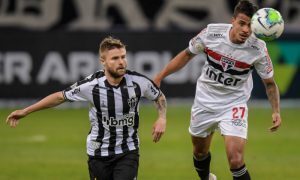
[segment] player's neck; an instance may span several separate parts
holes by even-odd
[[[118,86],[123,78],[123,76],[119,77],[114,77],[109,74],[110,73],[105,72],[105,75],[107,80],[110,85],[114,86]]]

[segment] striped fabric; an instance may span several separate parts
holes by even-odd
[[[63,91],[65,98],[70,101],[86,101],[90,103],[89,116],[91,127],[90,133],[88,134],[87,141],[87,154],[91,156],[97,156],[101,157],[106,156],[110,156],[134,150],[139,148],[138,128],[139,126],[139,104],[141,97],[145,97],[150,100],[154,100],[159,97],[160,91],[158,87],[148,78],[136,72],[128,71],[118,86],[113,86],[109,84],[103,71],[99,71],[83,80],[76,83],[70,87]]]

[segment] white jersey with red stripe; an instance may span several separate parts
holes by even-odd
[[[265,42],[258,39],[253,35],[250,36],[244,44],[235,44],[230,41],[229,37],[229,33],[232,26],[231,24],[209,24],[205,29],[200,32],[197,36],[190,40],[189,45],[189,49],[192,53],[197,54],[204,52],[207,58],[200,77],[198,78],[197,83],[194,107],[200,107],[210,111],[226,109],[226,108],[241,104],[245,104],[250,97],[253,86],[252,73],[254,68],[262,79],[265,79],[273,77],[273,68],[272,63],[268,54]]]

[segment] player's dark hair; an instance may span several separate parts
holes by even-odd
[[[240,0],[236,6],[235,5],[233,17],[237,17],[237,15],[241,13],[246,15],[251,18],[258,9],[258,7],[254,4],[248,0]]]
[[[110,36],[106,37],[105,40],[104,38],[100,44],[99,50],[99,54],[101,54],[101,52],[103,52],[107,50],[110,50],[116,48],[120,49],[121,48],[125,48],[125,46],[121,41],[121,40],[114,38]]]

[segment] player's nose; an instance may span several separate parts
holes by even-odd
[[[244,26],[242,29],[243,32],[249,34],[251,33],[251,27],[249,26]]]

